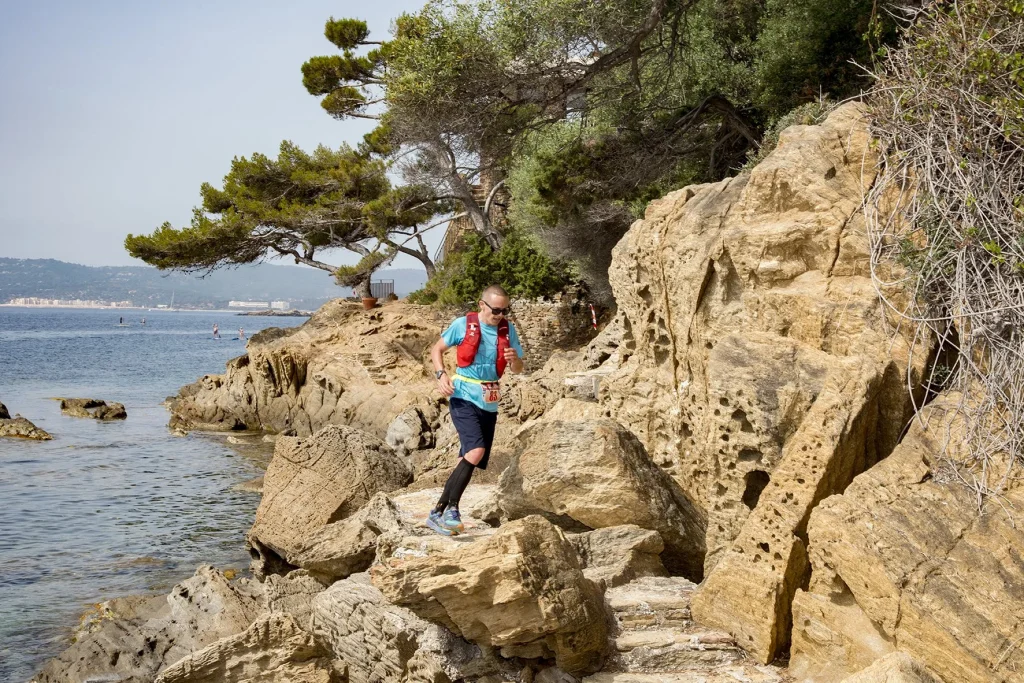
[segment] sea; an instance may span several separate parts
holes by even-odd
[[[53,309],[0,307],[0,402],[52,434],[52,442],[0,438],[0,682],[27,681],[43,663],[69,645],[71,631],[86,610],[105,599],[134,594],[164,592],[206,563],[243,572],[249,563],[243,540],[259,502],[258,494],[238,489],[239,485],[263,474],[273,448],[256,435],[193,434],[183,437],[170,433],[165,399],[205,374],[223,373],[227,360],[245,353],[245,341],[237,339],[240,326],[247,337],[267,327],[292,327],[306,318],[237,316],[231,313],[105,309]],[[128,420],[105,422],[62,416],[55,396],[97,398],[125,404]],[[212,339],[213,324],[219,324],[221,340]]]

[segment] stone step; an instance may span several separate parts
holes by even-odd
[[[583,678],[583,683],[779,683],[784,680],[773,667],[739,665],[718,667],[706,671],[679,673],[623,673],[603,672]]]
[[[752,665],[745,654],[728,634],[707,629],[691,620],[690,599],[696,585],[682,577],[644,577],[606,591],[606,602],[612,613],[615,624],[611,639],[610,654],[600,678],[596,676],[586,679],[595,683],[642,683],[646,681],[731,681],[779,681],[772,667],[760,669]]]
[[[655,629],[667,627],[684,628],[691,624],[690,600],[695,584],[681,577],[643,577],[627,584],[610,589],[606,592],[606,601],[613,614],[619,631],[643,629]]]

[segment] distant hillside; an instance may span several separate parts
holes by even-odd
[[[310,268],[264,264],[217,271],[205,277],[176,273],[165,273],[149,266],[91,267],[48,259],[22,259],[0,258],[0,304],[19,297],[113,301],[129,301],[138,306],[154,307],[159,304],[170,304],[173,296],[175,306],[194,308],[224,308],[230,300],[286,300],[295,308],[314,309],[330,299],[350,295],[352,289],[336,286],[330,274]],[[427,276],[424,271],[409,269],[385,269],[375,275],[374,280],[394,280],[397,295],[402,296],[423,286]]]

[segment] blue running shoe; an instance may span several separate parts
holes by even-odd
[[[445,511],[442,517],[442,522],[443,526],[454,534],[463,533],[465,529],[461,519],[460,513],[457,507],[448,507]]]
[[[426,524],[429,528],[442,535],[449,536],[453,535],[453,532],[445,527],[443,521],[441,512],[431,511],[427,517]]]

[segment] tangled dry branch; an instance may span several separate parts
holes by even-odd
[[[937,336],[954,360],[932,364],[930,383],[962,395],[963,443],[947,449],[947,474],[974,488],[980,501],[1004,488],[1024,461],[1024,2],[1001,0],[965,0],[939,3],[913,13],[902,48],[890,51],[879,66],[871,98],[875,133],[882,147],[882,169],[865,205],[872,245],[872,271],[881,292],[901,290],[913,294],[909,304],[882,295],[906,323]]]

